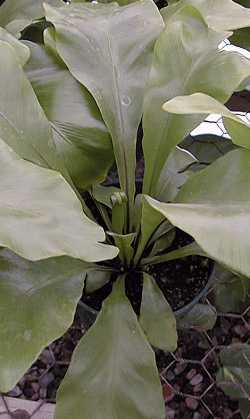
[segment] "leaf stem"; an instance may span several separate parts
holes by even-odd
[[[142,259],[140,265],[142,266],[147,264],[152,265],[167,262],[173,260],[178,259],[189,256],[196,255],[203,256],[207,256],[207,255],[200,247],[196,242],[193,242],[193,243],[165,254],[159,256],[149,257]]]

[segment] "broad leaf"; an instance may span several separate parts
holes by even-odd
[[[0,110],[0,138],[6,142],[20,156],[41,166],[56,169],[65,174],[63,167],[57,155],[55,147],[53,142],[49,124],[41,108],[33,90],[20,65],[16,54],[12,47],[4,42],[0,42],[0,53],[1,57],[0,64],[0,89],[1,93]]]
[[[166,24],[173,19],[175,14],[183,7],[188,4],[192,5],[200,11],[203,17],[210,27],[218,31],[225,30],[235,30],[232,36],[230,36],[230,42],[242,48],[249,49],[250,47],[250,11],[249,11],[235,3],[239,3],[242,6],[249,8],[250,6],[249,0],[239,1],[224,0],[219,2],[215,0],[184,0],[171,3],[171,6],[160,10]]]
[[[86,294],[92,293],[102,287],[110,280],[110,276],[111,276],[110,272],[102,271],[97,271],[99,270],[93,271],[92,270],[88,272],[85,283],[85,290]]]
[[[133,257],[134,251],[132,245],[136,237],[135,233],[126,234],[126,235],[114,233],[112,232],[107,232],[107,234],[111,237],[113,237],[115,245],[119,248],[120,252],[119,251],[119,256],[125,265],[130,266],[130,263]]]
[[[177,97],[167,102],[163,105],[163,109],[168,112],[179,114],[203,114],[207,115],[211,113],[221,114],[225,120],[225,125],[231,137],[234,144],[250,149],[250,141],[249,137],[250,131],[250,125],[232,112],[231,112],[223,105],[210,96],[200,93],[196,93],[189,96],[183,96]]]
[[[149,239],[149,244],[151,244],[165,235],[171,232],[174,227],[173,225],[166,220],[164,220],[159,226],[156,230],[151,237],[150,241]]]
[[[84,284],[85,272],[85,264],[78,260],[66,257],[54,258],[37,262],[30,262],[5,249],[1,249],[0,254],[0,320],[1,324],[0,333],[0,391],[5,392],[9,391],[23,375],[35,360],[44,347],[64,334],[72,323],[77,303],[80,298]]]
[[[97,185],[92,188],[92,194],[95,200],[108,207],[111,209],[112,209],[111,197],[114,193],[119,192],[121,192],[119,188],[110,186],[107,186]]]
[[[202,92],[212,96],[221,102],[225,103],[244,80],[249,76],[250,68],[249,60],[237,53],[218,50],[218,44],[227,35],[215,32],[207,26],[199,12],[191,6],[184,6],[168,23],[165,30],[156,43],[154,54],[154,58],[144,102],[144,115],[143,122],[144,134],[143,145],[145,160],[144,192],[154,195],[157,187],[157,183],[161,172],[170,154],[176,145],[182,141],[204,118],[199,115],[190,115],[182,116],[165,114],[161,108],[165,101],[173,98],[178,95],[189,94],[197,92]]]
[[[154,347],[167,351],[175,351],[177,347],[177,339],[178,341],[176,326],[176,320],[173,312],[165,297],[153,278],[144,272],[143,277],[143,289],[140,313],[140,323],[149,341]]]
[[[142,114],[142,105],[144,89],[149,70],[154,42],[163,28],[162,18],[152,0],[142,0],[121,8],[117,3],[103,4],[85,4],[73,5],[69,8],[53,8],[46,5],[46,16],[48,21],[52,22],[56,30],[56,43],[58,51],[72,73],[93,95],[101,111],[104,120],[112,136],[114,151],[122,190],[128,195],[131,206],[134,195],[135,161],[135,151],[137,130]]]
[[[96,261],[113,258],[117,255],[117,249],[111,246],[107,246],[97,242],[105,240],[105,234],[101,227],[90,221],[82,211],[81,204],[72,189],[60,174],[54,171],[37,166],[18,157],[4,142],[0,140],[0,245],[8,248],[23,257],[30,260],[38,260],[56,256],[67,255],[87,261]]]
[[[230,37],[230,41],[231,43],[240,47],[246,49],[250,50],[250,22],[247,27],[242,28],[235,31],[233,35]],[[250,4],[249,0],[233,0],[235,1],[241,5],[245,7],[250,8]]]
[[[0,17],[0,26],[5,27],[7,30],[15,35],[19,36],[21,31],[27,26],[35,19],[39,19],[44,16],[43,4],[43,0],[5,0],[1,6]],[[63,5],[63,1],[59,0],[47,0],[52,5]]]
[[[170,155],[168,160],[163,168],[155,190],[155,198],[165,202],[173,201],[177,194],[179,190],[187,180],[192,172],[188,169],[192,168],[195,163],[199,164],[198,163],[197,159],[189,152],[177,146]]]
[[[199,304],[194,305],[191,310],[186,313],[183,317],[178,318],[178,328],[185,329],[193,328],[199,331],[207,331],[212,329],[215,325],[217,318],[217,314],[216,309],[212,306],[207,304],[203,304],[197,303]]]
[[[250,393],[250,345],[246,344],[233,344],[223,349],[220,353],[220,358],[222,366],[217,375],[217,384],[222,388],[225,393],[234,399],[244,398],[248,400]]]
[[[231,0],[180,0],[172,3],[177,3],[163,9],[161,12],[164,18],[165,23],[168,24],[169,20],[173,19],[176,12],[186,5],[191,5],[198,9],[202,15],[208,26],[218,31],[227,31],[250,26],[250,11],[240,5],[235,3],[235,1]]]
[[[215,304],[218,310],[226,313],[231,312],[242,313],[246,309],[250,302],[250,283],[249,279],[240,276],[236,276],[235,274],[220,267],[216,267],[216,285],[213,290],[215,299]]]
[[[249,211],[250,195],[250,151],[241,149],[230,152],[205,169],[193,175],[185,184],[177,196],[174,204],[165,204],[148,197],[147,201],[154,209],[158,209],[159,213],[165,216],[171,223],[194,237],[198,244],[209,256],[235,271],[250,277],[250,263],[249,259],[250,245],[250,215]]]
[[[50,49],[45,49],[44,46],[27,42],[31,52],[31,57],[25,68],[28,77],[40,103],[51,125],[56,148],[66,167],[72,179],[77,186],[83,190],[88,188],[92,185],[100,182],[106,178],[108,171],[114,160],[113,155],[111,139],[103,122],[100,113],[94,100],[87,90],[78,82],[74,79],[62,60]]]
[[[57,401],[55,419],[79,419],[79,411],[82,419],[124,419],[124,414],[130,419],[165,419],[165,410],[160,383],[153,353],[140,327],[135,314],[124,293],[121,278],[115,286],[112,293],[104,303],[96,322],[82,339],[75,350],[71,364],[64,380],[59,390]]]
[[[19,41],[12,35],[6,30],[0,27],[0,41],[6,42],[11,45],[14,49],[17,56],[21,65],[23,66],[28,60],[30,56],[30,53],[29,48]]]
[[[248,28],[243,28],[236,31],[234,33],[230,38],[230,42],[234,45],[238,46],[244,49],[250,50],[250,27],[246,27]]]
[[[176,234],[176,230],[177,229],[173,228],[171,230],[156,240],[150,253],[150,256],[153,256],[163,252],[165,250],[169,248],[173,242],[175,238]]]
[[[210,164],[220,157],[224,156],[228,152],[236,148],[231,139],[228,139],[218,135],[208,134],[200,134],[202,135],[191,136],[191,135],[186,138],[182,144],[182,146],[194,155],[197,159],[201,166]]]
[[[248,7],[248,8],[250,7],[249,0],[234,0],[234,2],[239,4],[244,7]]]

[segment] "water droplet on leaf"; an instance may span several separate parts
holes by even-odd
[[[122,99],[122,104],[125,106],[129,106],[131,103],[131,98],[128,96],[123,96]]]

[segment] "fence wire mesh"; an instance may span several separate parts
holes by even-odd
[[[175,353],[169,354],[165,363],[159,365],[161,379],[163,384],[163,391],[166,402],[166,419],[201,419],[205,418],[224,419],[238,419],[242,418],[239,408],[238,402],[227,397],[218,386],[216,380],[216,375],[221,365],[219,355],[221,350],[230,344],[239,343],[250,343],[250,305],[240,313],[227,313],[217,312],[218,317],[215,327],[210,332],[200,332],[196,330],[180,331],[179,347]],[[206,134],[211,134],[219,136],[222,138],[230,138],[224,126],[222,118],[218,115],[210,115],[198,128],[193,131],[191,135],[194,141],[197,135]],[[246,122],[250,124],[250,112],[233,112]],[[211,291],[204,302],[210,305],[213,299]],[[246,394],[246,398],[250,401],[250,394]]]
[[[166,419],[180,418],[185,419],[196,419],[211,418],[220,419],[241,418],[237,400],[230,400],[217,385],[216,379],[216,375],[221,365],[219,357],[220,351],[228,345],[235,343],[250,343],[250,306],[240,314],[232,313],[222,313],[218,312],[218,318],[215,327],[210,332],[200,332],[196,330],[191,330],[180,333],[180,345],[176,352],[169,354],[168,359],[165,365],[161,365],[160,372],[163,385],[163,391],[166,395]],[[205,303],[210,304],[209,295]],[[246,398],[250,401],[250,394],[246,394]]]
[[[200,332],[196,330],[180,331],[179,336],[179,345],[176,352],[167,354],[157,351],[156,357],[162,384],[163,392],[166,405],[166,419],[205,419],[209,418],[220,419],[240,419],[241,417],[237,400],[230,400],[216,384],[216,375],[220,366],[219,353],[224,347],[233,343],[250,343],[250,305],[241,313],[218,313],[218,318],[215,327],[210,332]],[[5,409],[0,412],[0,416],[21,419],[36,418],[42,405],[46,402],[55,401],[48,391],[50,383],[55,379],[57,388],[70,362],[70,354],[84,331],[81,326],[74,326],[67,335],[67,339],[71,344],[64,360],[65,350],[63,346],[63,339],[51,344],[40,356],[38,365],[32,366],[25,377],[29,376],[31,392],[24,391],[25,378],[7,395],[27,399],[38,400],[38,405],[32,414],[25,411],[12,411],[3,395]],[[217,115],[210,115],[199,127],[191,133],[194,140],[196,135],[205,134],[213,134],[218,135],[222,138],[229,138],[224,126],[222,118]],[[234,112],[250,124],[250,112]],[[211,304],[212,299],[210,294],[206,297],[205,304]],[[46,363],[43,357],[47,358]],[[247,396],[250,402],[250,395]]]

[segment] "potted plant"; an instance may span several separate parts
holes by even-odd
[[[195,305],[214,279],[213,261],[241,276],[249,277],[250,225],[249,195],[250,177],[249,126],[224,106],[234,91],[243,89],[250,74],[250,61],[238,53],[219,50],[218,45],[236,30],[250,25],[250,11],[231,1],[211,2],[196,0],[169,1],[169,5],[160,12],[151,0],[103,4],[77,1],[65,4],[58,0],[35,4],[6,0],[0,11],[0,89],[1,93],[0,108],[0,246],[0,390],[6,392],[14,386],[45,346],[63,334],[71,325],[78,302],[84,293],[83,301],[91,305],[91,295],[98,289],[105,290],[101,297],[97,319],[78,345],[58,395],[55,418],[99,418],[164,419],[165,409],[152,346],[172,352],[177,346],[176,321],[196,322],[204,307]],[[197,157],[179,144],[210,112],[222,115],[231,140],[224,157],[214,156],[205,169]],[[141,119],[143,131],[142,145],[145,165],[142,190],[136,191],[136,154],[137,134]],[[44,28],[42,44],[16,39],[34,19]],[[114,163],[120,182],[116,186],[104,183]],[[213,310],[206,313],[212,326],[216,315]],[[190,281],[190,270],[195,272]]]

